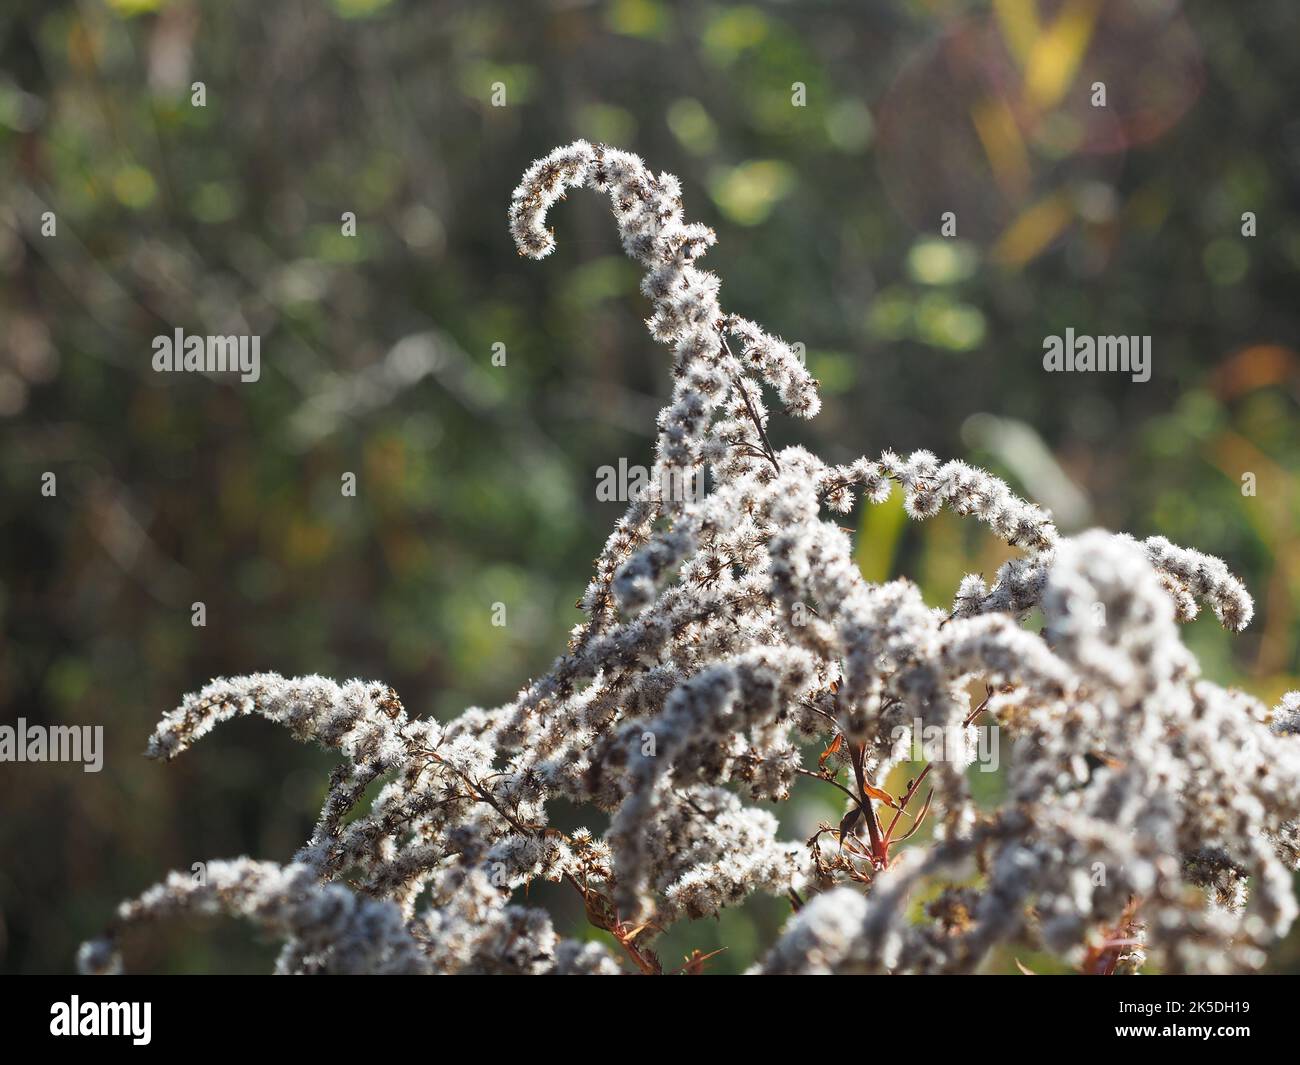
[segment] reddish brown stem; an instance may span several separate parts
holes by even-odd
[[[884,838],[884,846],[888,848],[895,828],[908,804],[918,791],[921,784],[930,771],[932,764],[927,764],[915,780],[911,784],[900,803],[896,812],[889,825]]]

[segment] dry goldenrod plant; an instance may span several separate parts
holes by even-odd
[[[520,252],[539,259],[554,247],[545,213],[571,187],[608,193],[627,254],[643,266],[651,334],[672,349],[673,394],[659,416],[654,472],[601,551],[567,652],[505,707],[469,710],[448,724],[412,717],[384,684],[259,675],[215,681],[161,720],[148,753],[170,760],[224,719],[258,713],[342,755],[313,835],[287,867],[246,859],[210,864],[202,881],[178,873],[121,908],[107,936],[82,947],[81,965],[92,972],[118,968],[118,937],[129,927],[182,912],[246,915],[285,939],[280,972],[662,973],[653,941],[673,921],[710,916],[759,890],[790,899],[791,919],[755,967],[761,973],[972,971],[1006,942],[1050,949],[1088,973],[1135,972],[1150,954],[1165,971],[1254,969],[1297,914],[1290,873],[1300,856],[1300,692],[1273,708],[1203,680],[1177,629],[1206,603],[1231,631],[1251,621],[1252,600],[1219,560],[1165,542],[1097,531],[1062,540],[1047,515],[983,471],[921,451],[830,467],[799,446],[775,450],[766,432],[769,400],[801,418],[818,412],[817,385],[787,345],[718,305],[719,278],[696,265],[716,235],[684,220],[677,179],[651,173],[635,155],[579,141],[534,163],[514,193],[508,220]],[[948,610],[929,607],[909,580],[869,584],[854,565],[849,536],[828,516],[897,491],[916,520],[946,508],[979,521],[1020,552],[991,581],[967,576]],[[802,774],[839,791],[845,814],[807,840],[781,840],[772,810]],[[527,903],[526,886],[540,879],[571,885],[607,944],[558,938],[548,913]],[[1009,741],[1004,800],[991,810],[973,803],[967,771],[982,719]],[[897,794],[885,787],[890,770],[908,759],[918,728],[961,737]],[[547,806],[558,799],[611,816],[603,836],[551,828]],[[686,499],[655,487],[701,474],[708,491]],[[924,885],[932,898],[920,920],[907,902]],[[354,809],[376,781],[382,785],[367,811]],[[933,834],[899,848],[926,820]],[[697,956],[675,971],[699,972],[707,959]]]

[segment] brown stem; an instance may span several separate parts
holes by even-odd
[[[873,856],[881,854],[881,840],[879,824],[869,795],[866,788],[864,760],[865,760],[865,743],[850,746],[851,759],[860,795],[859,803],[863,810],[869,833]]]
[[[986,686],[986,697],[971,712],[964,720],[963,726],[969,726],[986,708],[994,691],[991,686]]]
[[[795,771],[799,774],[831,784],[846,795],[850,800],[857,804],[865,819],[867,812],[858,796],[834,779],[800,767]]]
[[[911,784],[900,803],[896,812],[885,834],[885,846],[888,847],[893,835],[893,832],[907,805],[917,792],[925,778],[931,770],[931,764],[927,764],[915,780]]]
[[[749,415],[761,439],[766,457],[772,464],[779,475],[781,470],[765,429],[748,395],[743,386],[741,378],[735,377],[733,383],[744,402]],[[721,335],[721,344],[726,354],[734,360],[734,356],[724,335]]]

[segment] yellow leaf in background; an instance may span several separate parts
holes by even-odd
[[[108,0],[108,6],[117,14],[128,17],[157,11],[168,4],[171,0]]]
[[[662,39],[668,36],[670,28],[669,12],[655,0],[614,0],[607,10],[605,18],[606,24],[612,31],[626,36],[650,39]]]
[[[999,26],[1011,52],[1022,67],[1028,62],[1035,40],[1041,31],[1037,13],[1035,0],[995,0],[994,7]]]
[[[1015,117],[1006,101],[997,97],[990,97],[972,104],[970,113],[973,124],[1000,188],[1008,200],[1017,201],[1023,198],[1030,185],[1031,169],[1027,150]]]
[[[859,528],[855,556],[860,572],[867,581],[878,583],[888,580],[893,574],[898,545],[906,518],[901,491],[895,490],[883,504],[863,503],[864,510]]]
[[[332,5],[339,15],[345,18],[354,19],[366,18],[386,8],[391,4],[393,0],[332,0]]]
[[[1061,234],[1074,218],[1073,206],[1067,194],[1057,191],[1022,212],[999,238],[992,252],[992,259],[1008,266],[1020,266],[1034,259]]]
[[[1091,40],[1100,5],[1099,0],[1068,0],[1061,12],[1050,26],[1035,38],[1029,57],[1025,77],[1025,99],[1037,111],[1045,110],[1059,103],[1076,74]]]
[[[715,176],[711,186],[713,197],[720,209],[732,220],[743,225],[755,225],[766,219],[775,203],[789,193],[795,184],[794,170],[787,164],[778,160],[750,160]]]
[[[705,107],[697,99],[686,97],[673,101],[666,113],[666,121],[671,131],[688,151],[698,155],[706,155],[715,149],[717,138],[717,128]]]
[[[157,191],[157,185],[152,175],[142,167],[132,164],[121,167],[112,178],[112,187],[115,198],[124,206],[134,209],[141,209],[149,205],[155,198]]]
[[[742,5],[728,8],[717,8],[712,10],[699,38],[704,54],[717,66],[723,67],[730,66],[741,54],[762,44],[769,35],[771,24],[769,18],[757,7],[750,5]]]

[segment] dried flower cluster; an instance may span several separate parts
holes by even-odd
[[[802,448],[769,444],[765,395],[802,418],[818,411],[816,384],[786,344],[718,306],[719,279],[696,265],[715,234],[684,220],[677,179],[651,173],[635,155],[579,141],[534,163],[514,194],[508,219],[521,253],[541,258],[554,248],[545,213],[571,187],[607,192],[627,253],[644,267],[650,333],[673,349],[673,396],[660,415],[651,492],[630,506],[600,553],[568,651],[505,707],[469,710],[449,724],[409,718],[394,692],[380,684],[260,675],[214,682],[162,719],[149,753],[170,760],[222,719],[257,713],[343,755],[313,836],[286,868],[247,860],[210,864],[204,883],[177,874],[122,908],[107,936],[83,947],[84,969],[112,970],[124,930],[177,912],[217,910],[252,918],[286,939],[279,970],[564,973],[664,972],[653,939],[675,919],[706,917],[758,890],[790,899],[792,919],[755,969],[771,973],[972,971],[1003,942],[1049,948],[1086,972],[1135,972],[1149,954],[1166,971],[1252,969],[1297,915],[1290,874],[1300,855],[1300,692],[1273,709],[1202,679],[1176,628],[1206,602],[1231,631],[1250,622],[1251,598],[1220,561],[1170,544],[1096,531],[1062,540],[1047,515],[983,471],[922,452],[829,467]],[[896,488],[916,520],[948,509],[979,520],[1020,553],[991,582],[967,576],[948,611],[929,607],[908,580],[869,584],[854,564],[849,536],[823,514],[886,500]],[[971,738],[982,714],[1010,744],[1004,800],[991,810],[973,802],[964,754],[934,760],[898,795],[884,789],[890,770],[907,759],[916,722]],[[782,841],[771,809],[802,774],[839,789],[845,816],[807,840]],[[537,879],[569,884],[610,946],[558,938],[547,912],[527,904],[524,888]],[[610,815],[603,836],[550,828],[547,804],[558,799]],[[710,491],[695,500],[655,493],[673,474],[706,475]],[[931,899],[920,921],[908,904],[924,885]],[[925,821],[933,836],[898,849]],[[362,794],[379,781],[377,798],[359,811]]]

